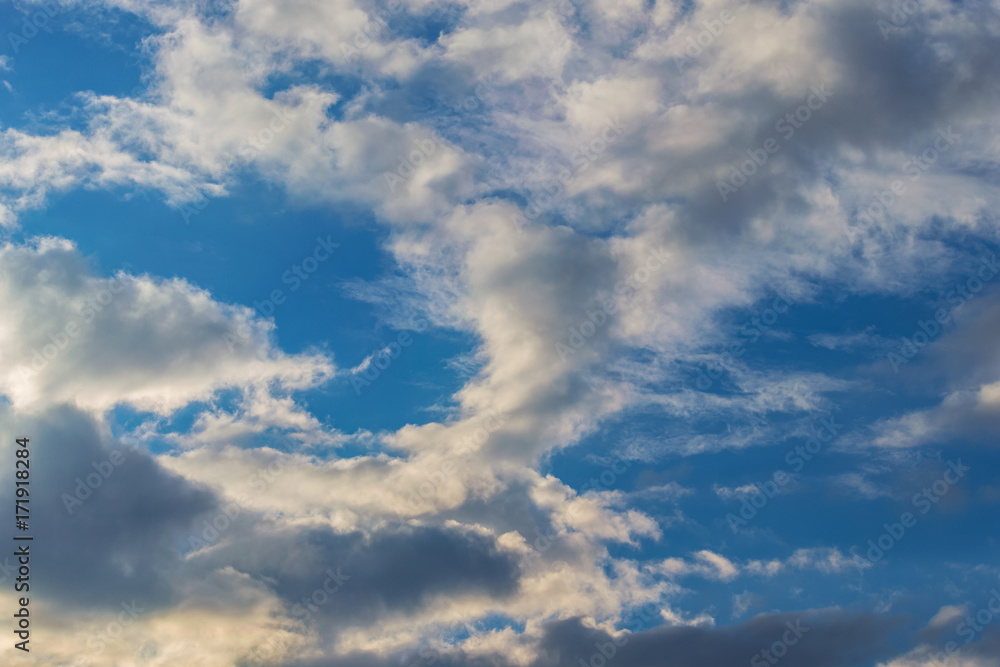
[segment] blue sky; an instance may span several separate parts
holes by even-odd
[[[0,430],[11,461],[14,433],[33,438],[37,547],[31,653],[4,646],[4,664],[286,667],[428,665],[519,667],[693,665],[912,667],[984,667],[1000,660],[998,540],[1000,396],[996,93],[1000,6],[995,2],[639,1],[99,0],[21,0],[0,6]],[[88,481],[116,451],[125,459],[94,484]]]

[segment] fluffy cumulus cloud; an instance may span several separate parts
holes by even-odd
[[[103,412],[121,404],[157,414],[168,414],[195,401],[207,401],[223,388],[296,390],[312,386],[335,374],[333,361],[320,354],[289,356],[272,346],[272,324],[255,318],[250,310],[215,302],[210,294],[180,279],[165,280],[122,273],[109,277],[96,276],[74,245],[65,239],[39,238],[26,245],[6,244],[0,251],[0,270],[3,276],[3,307],[6,314],[2,389],[14,407],[23,410],[39,410],[64,403]],[[284,418],[291,420],[294,408]]]
[[[995,664],[1000,652],[985,591],[1000,584],[990,540],[975,541],[975,555],[927,560],[927,537],[952,513],[981,511],[998,480],[983,476],[936,486],[950,459],[974,452],[986,472],[1000,422],[998,218],[1000,3],[994,2],[793,0],[635,1],[403,0],[29,0],[12,17],[48,16],[47,30],[23,31],[0,66],[11,100],[0,136],[0,453],[13,461],[15,434],[31,434],[37,592],[31,654],[4,646],[4,658],[31,665],[556,666],[734,665],[930,667],[950,641],[962,667]],[[143,257],[142,269],[104,270],[116,242],[60,223],[82,190],[125,208],[143,197],[165,254],[175,247],[170,224],[208,240],[230,232],[235,247],[274,227],[291,238],[310,224],[287,211],[309,210],[331,231],[363,235],[376,250],[294,296],[314,300],[303,320],[246,306],[237,279]],[[130,94],[98,80],[79,87],[55,76],[48,97],[23,72],[59,38],[76,48],[128,55]],[[404,401],[385,389],[421,355],[433,362],[400,390],[421,405],[401,418],[388,415]],[[363,320],[394,337],[362,352],[354,326]],[[232,261],[224,272],[252,277],[259,266]],[[924,483],[932,515],[908,492]],[[892,579],[885,564],[897,558],[907,579]],[[930,600],[917,582],[944,581]],[[744,528],[731,531],[725,517],[736,510]],[[218,230],[222,209],[240,225]],[[266,193],[275,215],[254,210]],[[4,587],[3,609],[18,602]]]

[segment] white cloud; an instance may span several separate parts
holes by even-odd
[[[255,318],[250,309],[215,302],[211,295],[180,279],[166,280],[120,273],[113,277],[95,276],[73,244],[61,238],[39,238],[27,245],[0,246],[0,305],[7,316],[0,334],[4,358],[0,389],[18,409],[37,409],[66,402],[102,412],[122,403],[164,416],[195,401],[208,401],[223,388],[292,391],[313,387],[334,375],[335,365],[323,355],[287,355],[273,347],[273,323]]]
[[[856,566],[854,560],[843,555],[839,549],[831,547],[798,549],[784,561],[776,559],[768,561],[752,560],[741,563],[707,550],[692,553],[693,559],[672,558],[650,565],[650,570],[672,578],[688,576],[698,576],[710,580],[731,581],[742,575],[773,577],[792,569],[805,571],[813,570],[826,574],[837,574],[854,570]]]

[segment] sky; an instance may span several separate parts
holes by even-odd
[[[15,508],[17,460],[30,451],[30,589],[17,589],[16,540],[0,559],[0,610],[30,609],[28,644],[8,615],[3,665],[95,667],[990,667],[1000,664],[1000,346],[1000,189],[1000,0],[17,0],[0,3],[0,445],[3,507]]]

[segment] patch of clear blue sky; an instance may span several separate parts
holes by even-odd
[[[229,197],[216,198],[187,225],[179,212],[165,205],[159,196],[138,194],[127,199],[115,193],[79,191],[53,197],[47,209],[26,214],[18,238],[46,233],[73,239],[101,274],[110,275],[119,270],[168,278],[180,277],[209,292],[219,301],[254,308],[255,302],[275,320],[277,344],[288,354],[321,350],[333,355],[338,366],[349,369],[396,338],[397,333],[381,323],[376,307],[344,296],[344,282],[375,279],[394,270],[394,263],[379,245],[386,235],[356,210],[343,211],[334,206],[303,208],[290,206],[283,193],[257,182],[238,185]],[[467,335],[435,329],[413,334],[413,343],[358,395],[346,376],[302,396],[316,417],[348,433],[360,428],[391,430],[437,416],[426,412],[430,406],[446,404],[463,381],[444,361],[471,348],[474,341]],[[341,244],[306,280],[297,282],[291,268],[311,256],[320,238]],[[281,290],[286,300],[272,309],[264,303],[275,290]]]
[[[131,15],[105,12],[98,37],[92,31],[79,28],[83,21],[90,25],[93,17],[79,10],[58,11],[38,33],[23,43],[10,37],[31,33],[24,28],[25,18],[38,13],[37,7],[30,14],[19,10],[15,3],[0,3],[0,55],[7,57],[14,71],[0,72],[0,77],[10,82],[15,91],[0,90],[0,120],[6,127],[18,127],[28,119],[25,114],[38,113],[40,109],[54,110],[81,91],[124,96],[140,85],[145,61],[140,41],[154,32],[153,27]]]
[[[771,580],[747,575],[729,583],[712,583],[693,577],[681,582],[699,592],[678,600],[678,607],[690,613],[730,609],[732,595],[747,590],[764,600],[757,610],[853,605],[861,598],[907,589],[942,562],[956,563],[949,601],[911,589],[898,606],[932,616],[942,603],[965,604],[995,573],[967,573],[959,564],[994,563],[1000,554],[1000,542],[982,529],[995,515],[998,453],[958,437],[944,436],[918,459],[888,456],[873,473],[871,451],[836,451],[836,441],[824,446],[812,461],[806,461],[785,492],[771,499],[735,535],[725,518],[740,511],[740,501],[719,499],[712,486],[735,487],[772,481],[775,471],[796,472],[785,456],[807,438],[795,430],[826,413],[759,414],[693,421],[651,410],[623,415],[577,445],[553,455],[544,468],[577,490],[607,470],[605,458],[610,452],[627,451],[631,442],[655,443],[639,447],[651,458],[635,461],[605,489],[629,494],[672,481],[695,492],[675,502],[631,495],[628,502],[668,526],[679,508],[685,519],[666,528],[660,542],[644,539],[639,546],[609,544],[609,555],[646,561],[667,558],[709,549],[735,560],[788,558],[798,548],[837,547],[847,557],[854,547],[866,552],[869,539],[879,539],[885,523],[895,523],[906,510],[919,516],[919,523],[863,578],[853,569],[847,576],[791,571]],[[835,299],[823,290],[812,304],[794,304],[771,327],[781,336],[763,336],[755,343],[740,333],[743,325],[771,303],[772,296],[751,307],[722,314],[722,319],[732,324],[732,337],[716,351],[723,352],[731,341],[744,341],[747,352],[739,359],[749,370],[821,373],[858,383],[851,390],[827,393],[836,422],[844,427],[839,437],[870,436],[869,427],[879,420],[936,404],[941,398],[929,388],[909,386],[884,363],[884,353],[867,349],[833,351],[812,345],[807,336],[816,333],[857,333],[873,326],[873,333],[892,339],[912,334],[918,320],[930,318],[938,294],[916,294],[909,300],[872,295]],[[656,444],[683,434],[722,434],[756,426],[774,428],[773,434],[753,446],[687,455]],[[913,504],[913,496],[941,477],[949,461],[960,459],[973,470],[924,516]],[[861,474],[890,494],[867,498],[841,480],[848,474]],[[707,391],[735,397],[737,390],[725,375]],[[699,392],[692,372],[688,389]],[[942,279],[942,291],[951,285],[952,277]]]

